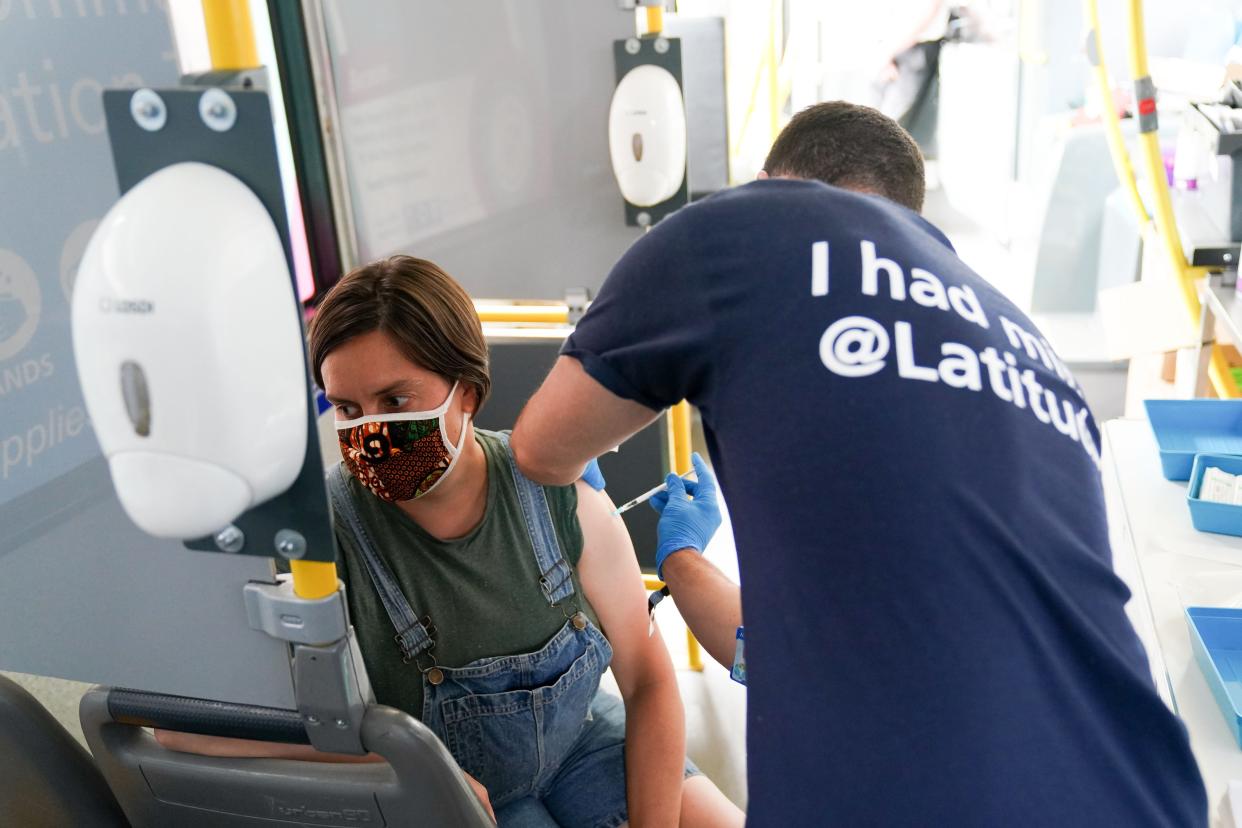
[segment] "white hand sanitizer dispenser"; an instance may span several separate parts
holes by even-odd
[[[306,379],[299,312],[279,233],[259,198],[233,175],[203,163],[179,163],[152,174],[124,195],[99,225],[82,260],[72,302],[73,342],[77,368],[87,407],[123,507],[140,529],[159,537],[186,539],[208,535],[222,529],[250,508],[285,492],[300,474],[306,452],[308,423]]]
[[[629,71],[617,86],[612,99],[609,117],[609,141],[612,166],[623,197],[636,207],[650,207],[672,198],[681,188],[685,173],[687,154],[687,126],[684,100],[676,78],[666,68],[645,63]]]

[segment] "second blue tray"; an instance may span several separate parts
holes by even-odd
[[[1242,610],[1206,607],[1187,607],[1186,614],[1192,647],[1197,662],[1223,715],[1227,726],[1236,742],[1242,747]]]

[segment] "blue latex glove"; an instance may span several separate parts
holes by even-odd
[[[603,491],[606,487],[606,482],[598,463],[598,459],[592,459],[586,466],[580,478],[596,491]]]
[[[658,544],[656,552],[657,575],[663,580],[662,567],[669,554],[684,549],[692,549],[701,554],[721,523],[715,478],[697,451],[691,457],[698,481],[689,481],[671,473],[666,480],[667,490],[652,497],[649,503],[661,515],[658,525]]]

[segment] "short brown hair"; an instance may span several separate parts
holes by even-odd
[[[309,348],[314,380],[323,388],[321,365],[328,354],[349,339],[378,329],[393,338],[407,359],[450,380],[468,384],[476,390],[480,408],[490,393],[491,384],[488,362],[488,350],[475,307],[465,290],[439,267],[430,261],[407,256],[394,256],[351,270],[321,301],[309,328]]]
[[[925,175],[922,154],[913,138],[896,121],[871,108],[842,101],[814,104],[795,115],[777,137],[764,164],[764,170],[771,176],[787,176],[817,180],[841,188],[874,192],[918,212],[922,209],[925,192]]]

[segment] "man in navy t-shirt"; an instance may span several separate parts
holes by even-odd
[[[513,447],[525,472],[548,483],[568,483],[585,463],[652,421],[662,409],[686,398],[701,411],[710,453],[730,510],[740,560],[746,637],[750,825],[1191,826],[1206,822],[1205,795],[1184,729],[1155,693],[1144,652],[1122,609],[1130,593],[1112,571],[1099,471],[1099,433],[1078,384],[1029,319],[960,260],[943,234],[920,217],[924,175],[918,150],[897,124],[867,108],[831,102],[798,114],[778,139],[764,167],[771,177],[709,197],[666,218],[622,257],[514,430]]]

